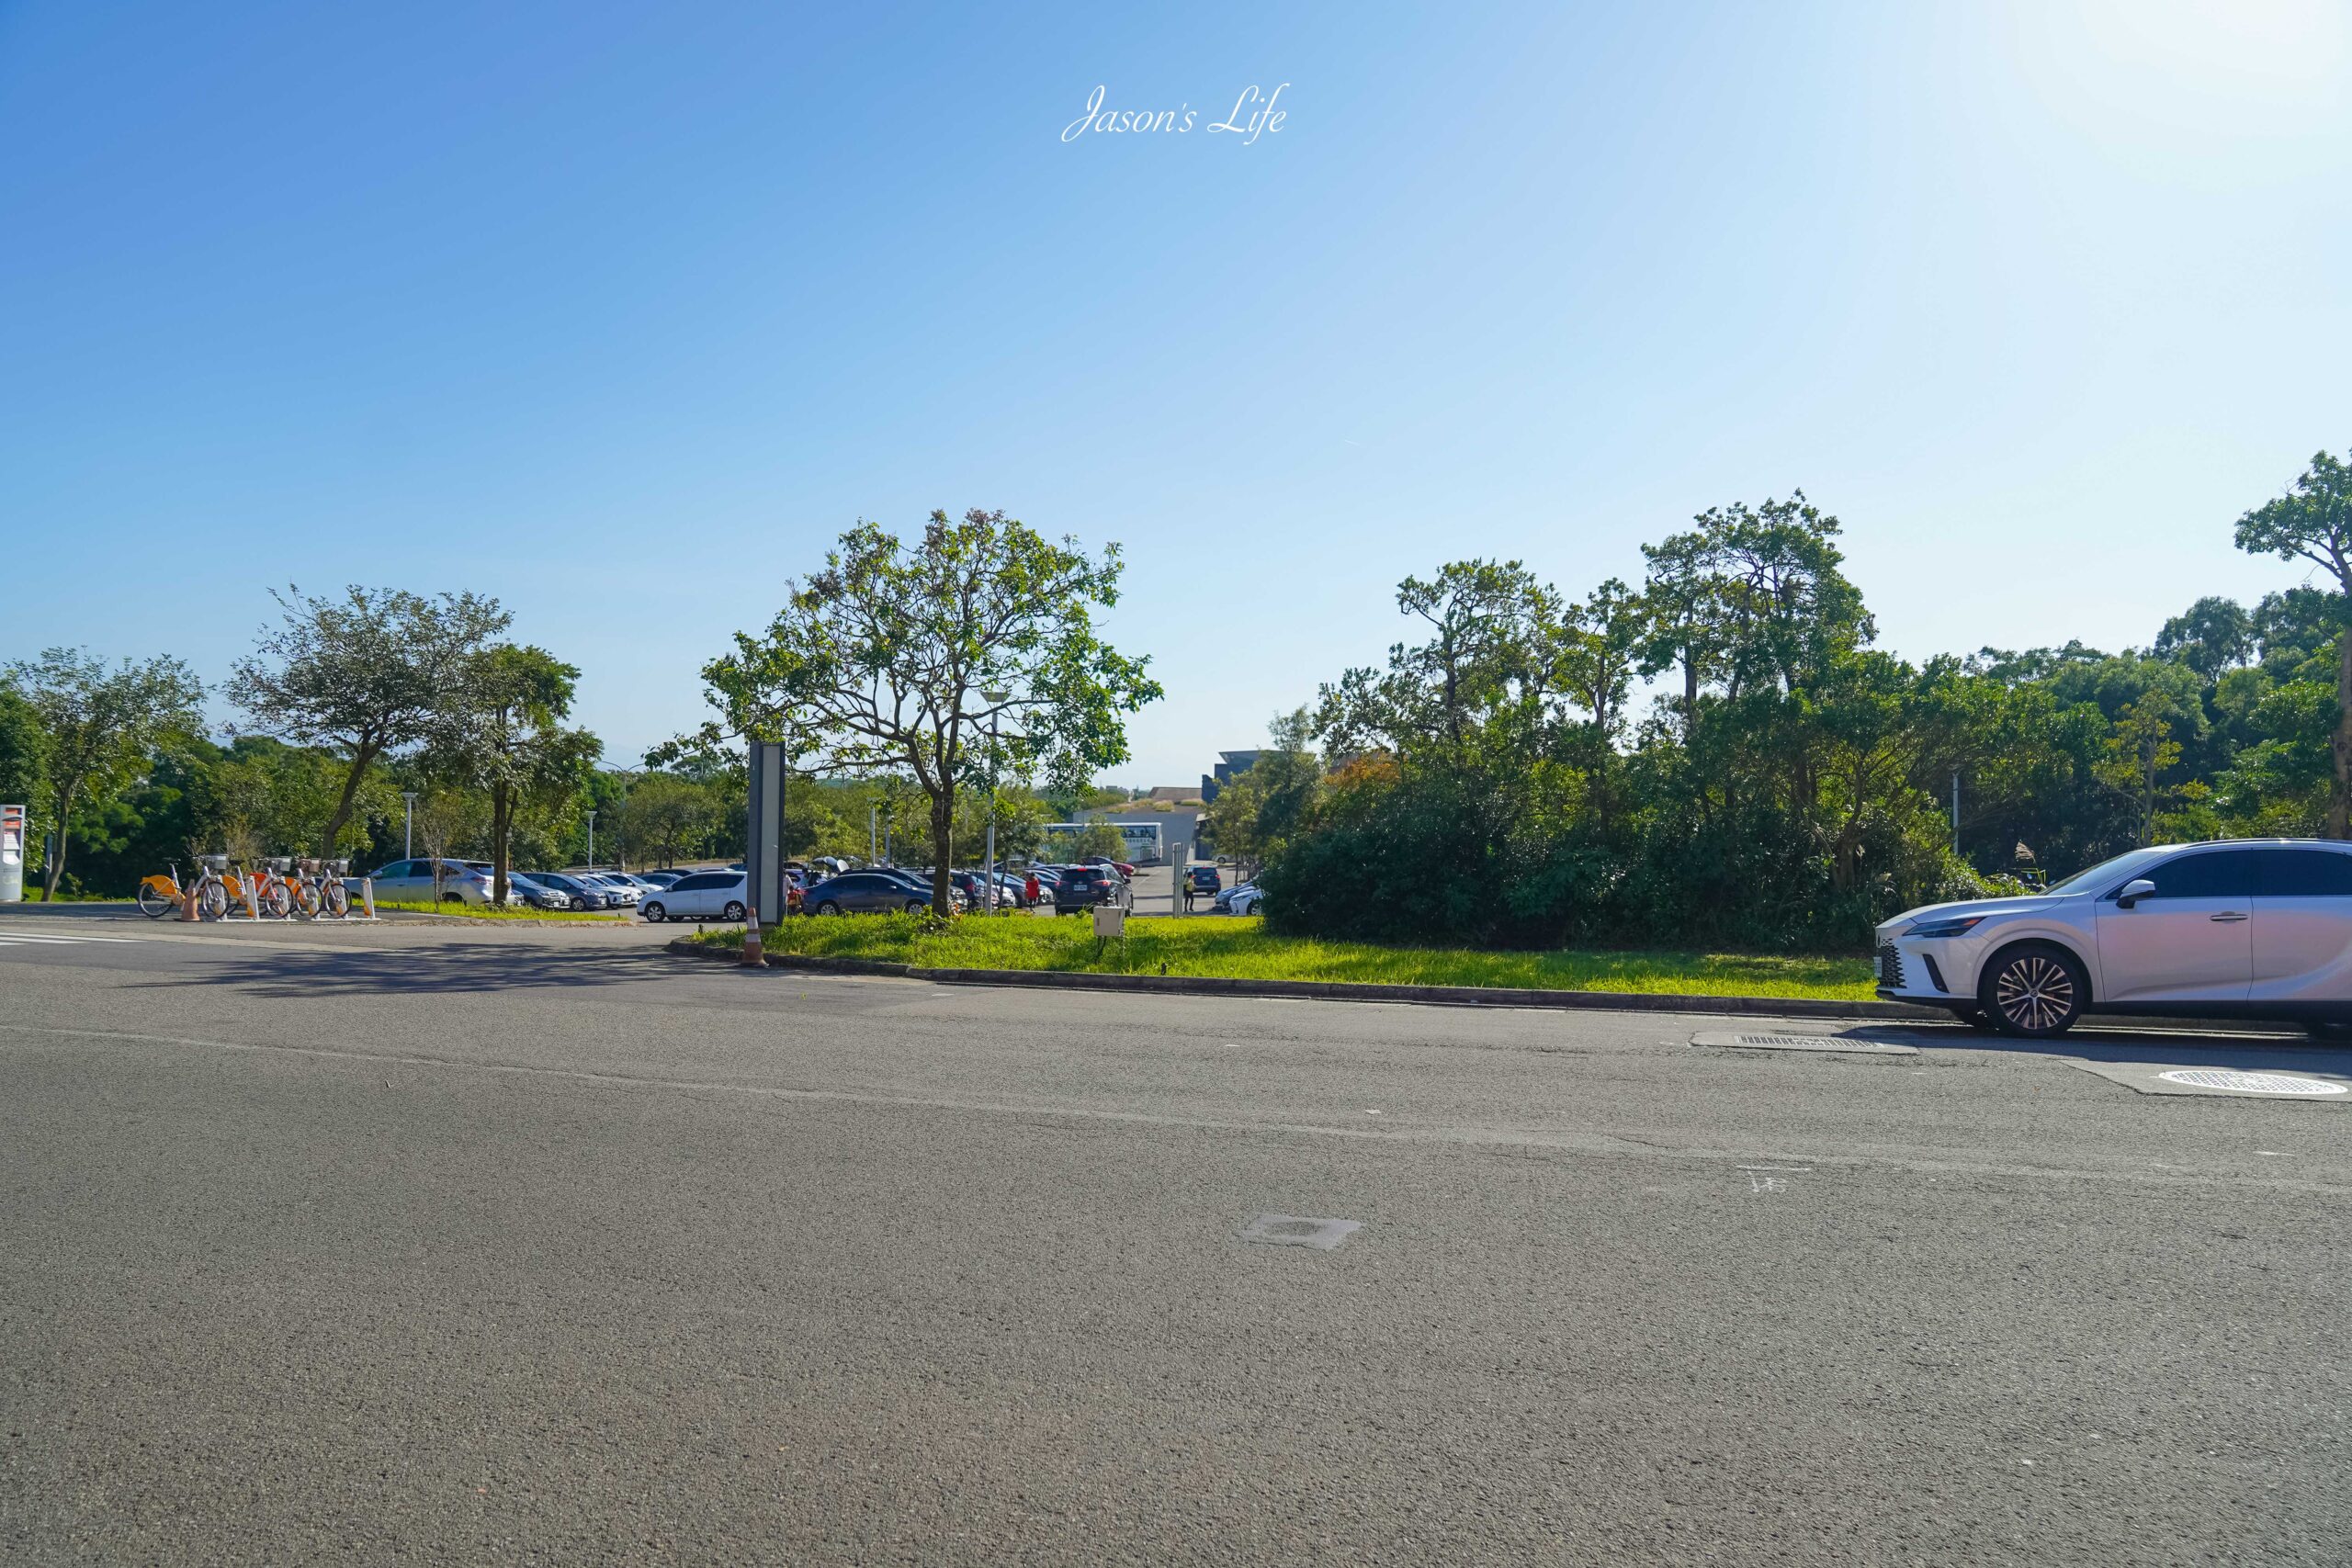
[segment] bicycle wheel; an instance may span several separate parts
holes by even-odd
[[[178,909],[178,902],[152,883],[142,882],[137,892],[136,900],[140,912],[151,919],[162,919]]]
[[[198,898],[200,919],[220,921],[227,917],[229,907],[229,897],[226,886],[218,880],[209,880],[199,886]]]
[[[321,886],[321,912],[322,916],[341,919],[348,917],[350,905],[349,893],[340,879],[331,879]]]
[[[294,900],[283,883],[273,882],[264,886],[256,901],[265,916],[275,919],[285,919],[290,916]]]

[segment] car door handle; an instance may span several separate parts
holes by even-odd
[[[2215,922],[2237,922],[2245,920],[2250,918],[2246,912],[2225,911],[2213,914],[2210,919]]]

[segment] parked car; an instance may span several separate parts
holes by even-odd
[[[1254,882],[1243,882],[1218,897],[1216,907],[1231,915],[1245,916],[1261,912],[1262,894]]]
[[[1877,994],[1886,998],[1947,1008],[1966,1021],[2011,1034],[2042,1038],[2062,1033],[2086,1012],[2204,1017],[2252,1017],[2299,1022],[2322,1038],[2352,1037],[2352,842],[2269,840],[2146,847],[2108,860],[2038,895],[1929,906],[1905,912],[1876,929]]]
[[[1053,891],[1056,914],[1080,913],[1100,905],[1126,905],[1132,901],[1125,881],[1111,866],[1086,865],[1057,868],[1060,874]]]
[[[886,874],[882,868],[875,868],[826,878],[806,891],[801,904],[805,913],[825,916],[922,909],[929,907],[929,890],[916,888],[900,875]]]
[[[930,871],[889,866],[867,867],[870,872],[897,879],[916,892],[927,907],[933,890]],[[965,889],[955,882],[956,874],[951,873],[951,897],[957,908],[970,908],[970,899]]]
[[[667,920],[744,920],[746,914],[746,875],[739,871],[705,871],[684,875],[661,891],[643,899],[638,908],[648,922],[659,923]]]
[[[682,871],[663,869],[648,871],[634,874],[639,881],[650,888],[666,888],[688,874]]]
[[[373,874],[374,895],[379,902],[403,903],[434,903],[437,890],[432,858],[420,858],[389,863]],[[492,883],[488,863],[472,863],[447,859],[441,861],[437,892],[441,903],[490,904]],[[510,879],[509,904],[520,904],[526,901],[513,888]],[[347,881],[356,897],[360,878]]]
[[[616,907],[616,901],[611,891],[581,876],[567,873],[539,872],[532,874],[535,880],[544,886],[561,891],[571,897],[575,908],[583,910],[597,911]]]
[[[618,907],[635,908],[638,904],[642,890],[626,876],[619,874],[605,872],[578,874],[580,878],[605,891],[613,903]]]
[[[1114,869],[1123,880],[1131,882],[1136,873],[1136,866],[1132,863],[1116,861],[1110,856],[1088,856],[1083,863],[1091,866]]]
[[[510,873],[509,879],[510,891],[532,907],[558,910],[569,910],[575,907],[573,898],[564,891],[540,883],[526,874]]]
[[[1222,879],[1218,870],[1214,864],[1194,864],[1187,868],[1187,886],[1193,894],[1215,897],[1222,892]]]

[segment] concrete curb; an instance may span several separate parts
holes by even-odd
[[[1453,1006],[1760,1015],[1772,1017],[1940,1022],[1950,1017],[1943,1010],[1878,1001],[1838,1001],[1810,998],[1347,983],[1029,970],[931,968],[881,962],[777,953],[766,956],[767,966],[812,972],[911,978],[941,984]],[[670,952],[707,960],[740,964],[738,953],[681,938],[667,944]]]

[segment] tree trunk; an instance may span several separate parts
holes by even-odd
[[[931,799],[932,836],[934,864],[933,874],[933,911],[945,918],[953,912],[953,885],[951,881],[955,787],[953,780],[943,777],[940,787]]]
[[[69,779],[59,784],[55,792],[56,806],[55,854],[49,858],[44,875],[42,903],[53,902],[65,863],[67,844],[66,825],[70,818],[71,802],[78,787],[78,779]]]
[[[339,801],[325,828],[320,848],[320,859],[333,859],[335,840],[352,815],[356,793],[367,771],[378,755],[378,747],[363,741],[356,750],[352,765],[340,795]]]
[[[2331,739],[2334,768],[2334,781],[2325,836],[2339,840],[2352,836],[2352,628],[2347,628],[2340,637],[2337,693],[2340,713],[2338,725]]]

